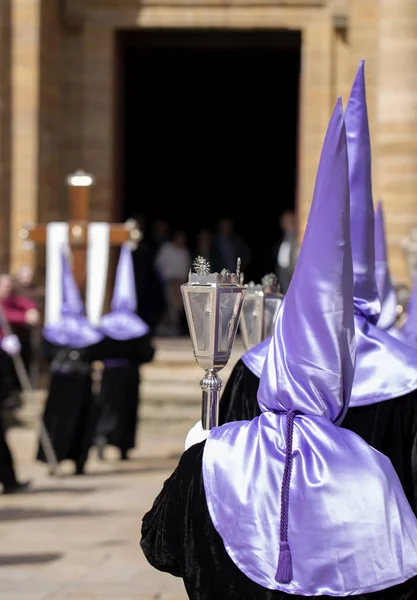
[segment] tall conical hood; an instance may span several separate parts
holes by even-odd
[[[310,214],[294,275],[276,320],[276,325],[261,376],[257,398],[263,413],[250,421],[235,421],[212,429],[206,441],[203,456],[204,491],[211,520],[231,560],[246,577],[268,590],[282,590],[290,595],[343,597],[368,593],[390,587],[417,573],[417,522],[390,461],[352,432],[336,426],[348,406],[354,370],[353,274],[350,233],[347,151],[341,103],[337,102],[324,142]],[[381,522],[391,524],[388,528],[379,526]],[[381,334],[388,335],[374,327]]]
[[[367,405],[401,396],[417,388],[417,356],[413,348],[401,340],[401,333],[394,327],[386,331],[376,327],[381,309],[381,305],[375,277],[375,227],[371,180],[371,155],[369,131],[367,117],[364,72],[364,62],[361,61],[352,89],[345,115],[349,165],[349,177],[351,200],[351,229],[354,275],[355,326],[357,355],[355,373],[350,403],[350,407]]]
[[[84,313],[84,305],[70,266],[68,260],[68,253],[64,247],[61,251],[62,270],[61,268],[62,278],[62,301],[59,322],[43,327],[43,335],[46,340],[54,344],[68,347],[76,349],[83,348],[99,342],[104,337],[98,330],[92,327]]]
[[[370,322],[375,323],[378,319],[381,307],[375,279],[374,230],[374,213],[372,191],[371,150],[366,101],[364,70],[364,61],[361,61],[351,92],[345,113],[345,118],[349,166],[349,179],[351,203],[351,236],[354,279],[354,295],[355,309],[365,316]]]
[[[408,343],[412,344],[413,346],[417,346],[417,270],[414,279],[413,286],[410,298],[408,303],[406,315],[406,319],[401,329],[401,331]]]
[[[364,83],[364,66],[362,61],[357,74],[345,116],[348,142],[349,176],[351,200],[351,229],[354,272],[354,292],[356,347],[356,365],[350,402],[351,407],[364,406],[399,397],[417,389],[417,353],[415,347],[417,343],[412,343],[414,326],[413,309],[410,308],[410,319],[401,332],[395,325],[386,331],[375,326],[380,303],[375,280],[374,217],[371,187],[371,168],[369,130],[367,125],[366,98]],[[265,348],[253,347],[254,356],[244,362],[253,373],[259,374]],[[376,226],[380,227],[379,215],[375,221]],[[377,259],[381,256],[378,249]]]
[[[137,301],[136,294],[134,270],[132,254],[128,244],[124,244],[121,248],[116,274],[111,307],[111,311],[128,311],[135,312],[137,308]]]
[[[263,368],[264,362],[266,358],[271,340],[273,336],[269,336],[251,348],[242,355],[241,359],[248,369],[259,378],[260,378]]]
[[[62,291],[62,296],[61,315],[69,315],[76,316],[84,314],[84,305],[78,288],[73,275],[68,259],[67,253],[62,249],[61,254]]]
[[[377,323],[377,327],[384,330],[390,329],[395,323],[397,319],[397,299],[395,290],[392,284],[388,263],[387,255],[385,227],[382,201],[378,200],[375,216],[375,233],[374,237],[375,249],[375,273],[377,288],[379,293],[381,304],[381,312]]]
[[[354,365],[353,278],[350,238],[348,169],[346,140],[341,99],[336,104],[325,138],[316,179],[314,194],[302,245],[291,283],[276,319],[275,330],[262,373],[258,393],[258,401],[262,411],[292,410],[303,413],[324,415],[336,422],[342,418],[348,406],[354,370]]]
[[[136,314],[137,302],[133,260],[132,253],[128,244],[124,244],[121,249],[117,269],[111,305],[111,312],[103,316],[100,322],[100,328],[104,335],[115,340],[122,341],[141,337],[149,332],[149,326]]]

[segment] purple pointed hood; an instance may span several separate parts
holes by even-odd
[[[61,252],[62,301],[59,321],[55,324],[48,325],[43,328],[43,335],[46,340],[57,345],[67,346],[76,349],[87,347],[96,343],[103,339],[103,335],[90,324],[84,313],[84,305],[69,264],[67,255],[64,249]]]
[[[263,413],[251,421],[236,421],[212,429],[205,443],[203,458],[203,480],[209,514],[231,560],[244,575],[266,589],[307,596],[346,596],[363,594],[394,586],[417,573],[417,522],[390,461],[352,432],[334,425],[343,415],[348,405],[353,376],[355,347],[353,307],[353,272],[350,240],[347,147],[340,99],[333,113],[324,143],[316,180],[315,192],[301,249],[293,277],[277,318],[261,377],[258,397]]]
[[[356,346],[357,358],[350,403],[351,407],[368,405],[402,396],[417,389],[417,352],[412,346],[417,346],[417,335],[411,332],[417,331],[417,314],[410,307],[410,319],[401,331],[395,326],[386,331],[375,326],[376,310],[379,301],[371,302],[376,289],[374,262],[374,217],[371,187],[371,171],[369,131],[365,122],[367,118],[364,73],[364,65],[361,61],[346,112],[346,124],[348,144],[348,157],[353,156],[353,165],[350,170],[351,222],[352,250],[354,259],[354,293]],[[260,375],[266,351],[266,346],[257,345],[248,352],[244,362],[255,375]],[[367,273],[367,280],[358,279],[357,274],[358,264],[362,273]],[[375,227],[380,227],[382,223],[377,215]],[[359,185],[363,186],[366,193],[358,193]],[[376,258],[384,257],[377,248]],[[358,295],[363,292],[365,296],[362,300]],[[363,222],[359,223],[358,219],[361,214]],[[417,307],[417,289],[415,306]],[[412,343],[413,335],[416,342]],[[356,254],[354,247],[356,242]]]
[[[259,378],[260,378],[265,360],[272,337],[271,335],[265,339],[251,348],[242,355],[241,359],[248,369]]]
[[[405,344],[401,339],[401,333],[393,328],[388,332],[375,326],[380,314],[380,300],[375,275],[375,232],[374,211],[372,194],[371,151],[366,101],[364,70],[364,60],[359,66],[345,113],[349,167],[349,177],[351,201],[351,230],[354,276],[355,327],[357,351],[356,367],[350,403],[351,407],[366,405],[402,396],[417,389],[417,354],[409,344]]]
[[[406,314],[406,320],[401,328],[401,332],[404,336],[408,343],[413,346],[417,346],[417,271],[414,278],[413,286],[410,298],[408,304]]]
[[[351,220],[352,254],[354,274],[354,295],[355,309],[367,318],[369,322],[376,323],[381,309],[378,291],[375,279],[375,262],[373,233],[374,229],[374,214],[371,175],[371,151],[366,100],[364,72],[364,60],[360,65],[354,82],[346,109],[345,117],[349,164],[349,178],[351,202]]]
[[[137,304],[134,271],[132,253],[128,244],[124,244],[121,249],[116,275],[110,312],[102,317],[100,323],[100,330],[108,337],[118,341],[123,341],[141,337],[149,332],[149,326],[136,314]]]
[[[391,280],[388,263],[387,255],[385,227],[382,201],[378,200],[375,216],[375,273],[377,288],[379,293],[381,304],[381,312],[377,323],[377,327],[384,330],[389,330],[396,322],[398,314],[397,311],[397,299],[395,290]]]
[[[349,192],[345,133],[341,104],[339,99],[326,135],[318,169],[310,214],[292,281],[276,319],[275,331],[262,372],[258,393],[258,401],[262,411],[296,410],[306,414],[324,415],[335,422],[340,421],[348,407],[354,371],[354,330],[352,298],[353,294],[353,278],[349,226]],[[312,281],[319,281],[320,285],[312,286]]]

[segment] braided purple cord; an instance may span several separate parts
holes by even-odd
[[[289,491],[292,469],[292,454],[293,432],[293,424],[295,415],[294,412],[287,412],[287,419],[286,444],[286,452],[281,494],[281,504],[280,527],[280,542],[283,543],[288,541],[288,528],[289,506]]]
[[[289,583],[292,579],[292,559],[288,541],[289,500],[289,495],[292,467],[293,426],[295,413],[290,411],[286,413],[287,417],[286,444],[286,452],[283,477],[281,491],[280,535],[280,551],[276,578],[279,583]]]

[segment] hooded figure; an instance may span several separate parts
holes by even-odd
[[[377,327],[397,336],[399,330],[395,326],[398,317],[397,306],[398,304],[395,290],[391,278],[388,263],[386,243],[385,225],[384,218],[382,201],[380,199],[377,204],[377,209],[375,215],[375,277],[380,298],[381,304],[381,311],[377,323]]]
[[[407,308],[404,322],[400,330],[400,332],[406,342],[412,346],[417,348],[417,271],[414,278],[413,286]]]
[[[371,153],[365,94],[364,63],[361,61],[346,110],[345,118],[349,161],[349,176],[351,203],[351,226],[354,285],[355,327],[357,343],[357,357],[350,406],[342,426],[357,433],[370,444],[390,458],[399,476],[411,506],[417,514],[417,351],[390,333],[377,327],[381,306],[375,275],[374,218],[371,178]],[[270,338],[245,353],[237,363],[224,389],[220,404],[220,424],[236,420],[250,419],[262,413],[256,398],[257,386],[268,350]]]
[[[195,444],[184,453],[175,472],[165,483],[150,512],[143,519],[141,547],[152,566],[183,578],[189,598],[199,600],[248,598],[252,600],[360,595],[360,599],[411,599],[417,590],[417,522],[389,460],[352,432],[339,427],[348,407],[354,372],[355,344],[352,262],[349,226],[349,195],[346,140],[340,99],[334,110],[324,142],[309,218],[294,275],[275,322],[275,329],[262,372],[258,394],[262,414],[251,421],[235,422],[211,429],[206,441]]]
[[[149,333],[149,327],[137,314],[136,292],[132,254],[127,243],[121,249],[116,275],[110,312],[102,317],[100,324],[100,330],[105,337],[102,344],[104,363],[99,400],[100,417],[97,425],[95,442],[97,446],[100,458],[104,459],[104,445],[109,444],[119,448],[122,460],[127,459],[128,451],[135,447],[135,441],[138,417],[140,376],[139,365],[153,360],[154,352]]]
[[[62,302],[59,322],[43,327],[44,349],[46,358],[50,365],[50,381],[43,419],[59,462],[68,459],[74,460],[76,474],[82,474],[93,439],[95,424],[97,418],[96,405],[92,390],[91,363],[100,359],[101,340],[103,336],[99,331],[91,326],[85,315],[83,303],[69,264],[66,252],[63,250],[61,254],[62,262]],[[42,447],[39,445],[37,460],[47,462]]]

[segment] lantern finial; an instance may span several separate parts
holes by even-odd
[[[277,286],[278,284],[277,278],[275,274],[273,273],[269,273],[264,276],[261,281],[261,284],[263,288],[273,288]]]
[[[193,264],[193,268],[195,272],[199,275],[208,275],[210,272],[211,266],[209,262],[205,258],[201,256],[198,256],[194,259]]]
[[[237,259],[236,274],[238,281],[240,281],[241,263],[241,259],[239,256]]]

